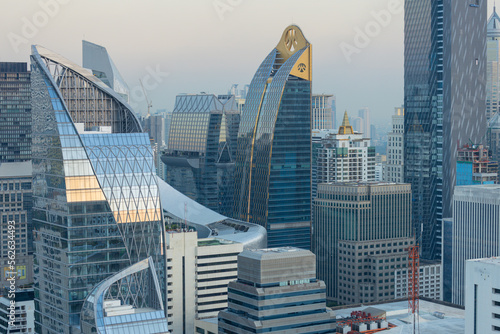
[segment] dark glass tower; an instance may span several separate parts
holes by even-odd
[[[485,114],[486,52],[486,1],[423,0],[419,1],[405,0],[405,182],[412,183],[413,199],[413,222],[417,238],[422,247],[422,257],[430,259],[440,258],[441,252],[442,219],[451,216],[451,203],[456,177],[457,145],[470,142],[479,143],[485,138],[486,121]]]
[[[234,217],[262,225],[268,230],[268,247],[291,246],[310,249],[311,207],[311,46],[298,27],[293,25],[286,28],[279,43],[264,60],[258,69],[251,83],[243,109],[238,138],[236,161],[234,209]]]
[[[5,162],[19,162],[31,159],[31,104],[30,81],[30,73],[27,69],[27,63],[0,62],[0,163]]]

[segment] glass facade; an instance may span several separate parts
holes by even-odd
[[[227,215],[231,213],[233,193],[234,163],[234,158],[236,147],[236,138],[239,126],[240,116],[234,96],[218,96],[206,94],[204,95],[181,95],[177,96],[170,126],[168,148],[164,152],[162,160],[167,166],[166,182],[185,195],[205,206],[217,212]]]
[[[454,2],[450,0],[427,0],[423,1],[405,1],[405,182],[412,184],[413,198],[413,223],[417,239],[421,245],[422,257],[428,259],[438,259],[441,255],[442,218],[451,216],[451,200],[456,178],[457,145],[469,142],[479,143],[484,137],[486,125],[485,109],[486,53],[486,4],[471,7],[465,2]],[[454,31],[463,31],[463,34],[455,34]]]
[[[289,245],[307,249],[310,249],[311,194],[311,47],[298,27],[292,25],[286,29],[280,42],[263,61],[252,80],[243,110],[238,137],[238,149],[236,155],[235,190],[233,218],[249,221],[267,227],[269,248]]]
[[[22,63],[0,62],[0,163],[5,162],[19,162],[31,159],[31,104],[30,81],[30,73],[27,69],[27,63]]]
[[[163,225],[152,151],[147,134],[142,132],[139,124],[129,108],[119,96],[101,83],[95,83],[95,78],[76,65],[40,47],[33,47],[32,62],[33,128],[33,178],[35,249],[35,317],[37,333],[70,333],[80,327],[80,314],[83,303],[89,292],[103,280],[136,262],[151,256],[156,263],[159,275],[164,276],[164,262],[162,248]],[[128,287],[123,288],[135,289],[145,283],[137,279]],[[96,109],[95,103],[108,105],[108,110]],[[137,301],[137,306],[141,307],[144,300]]]

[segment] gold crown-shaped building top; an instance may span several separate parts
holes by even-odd
[[[311,45],[304,36],[300,28],[295,25],[290,25],[285,29],[279,42],[276,48],[280,55],[278,63],[282,63],[285,62],[298,51],[303,50],[302,54],[298,59],[291,70],[290,74],[306,80],[311,80],[312,73],[311,68]]]
[[[354,134],[354,132],[352,126],[350,125],[347,113],[347,111],[345,111],[345,112],[342,124],[339,128],[338,134]]]

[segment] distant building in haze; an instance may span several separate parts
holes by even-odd
[[[383,170],[384,171],[383,180],[387,182],[404,183],[404,106],[401,107],[395,108],[395,113],[392,117],[392,131],[388,133],[387,154],[387,160]]]
[[[332,114],[333,112],[331,108],[331,99],[334,95],[322,94],[312,94],[312,129],[333,129],[332,118],[333,120]]]

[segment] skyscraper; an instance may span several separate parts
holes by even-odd
[[[392,131],[388,133],[387,154],[387,160],[383,170],[384,174],[382,179],[387,182],[404,183],[404,106],[395,109],[395,113],[392,117]]]
[[[332,114],[333,112],[331,108],[333,95],[323,94],[312,94],[312,129],[333,129],[332,119],[333,120]]]
[[[364,107],[359,110],[358,111],[358,116],[363,120],[362,123],[362,129],[359,130],[359,132],[363,133],[366,138],[371,138],[371,128],[370,111],[368,107]]]
[[[451,279],[451,303],[465,305],[466,260],[487,257],[500,256],[500,230],[498,224],[500,220],[500,185],[469,185],[469,186],[456,186],[453,201],[453,212],[451,233],[446,236],[452,246],[444,250],[452,253],[450,254],[444,253],[447,258],[451,258],[451,262],[444,262],[443,266],[446,281],[448,275]],[[450,286],[448,285],[443,287],[446,291]]]
[[[500,18],[496,12],[496,6],[495,6],[492,14],[488,20],[487,25],[487,70],[486,93],[486,115],[488,120],[496,113],[499,111],[500,103],[500,26]]]
[[[259,67],[250,85],[242,115],[238,136],[236,160],[234,207],[234,217],[240,219],[260,224],[268,229],[268,243],[270,247],[285,246],[293,246],[310,249],[311,207],[311,46],[298,26],[292,25],[286,28],[277,46],[272,50]]]
[[[313,250],[316,255],[318,278],[324,280],[327,286],[327,298],[342,303],[364,302],[388,299],[394,296],[391,288],[394,269],[406,267],[406,249],[413,241],[411,223],[411,186],[407,184],[368,182],[345,182],[343,183],[323,183],[318,185],[317,196],[314,200],[314,217]],[[392,267],[381,268],[379,260],[391,263]],[[365,267],[359,268],[360,262],[372,270],[365,275]],[[378,276],[371,276],[374,272]]]
[[[32,47],[33,153],[33,183],[35,242],[35,281],[36,333],[71,333],[80,328],[80,313],[85,299],[96,286],[113,275],[148,258],[163,288],[165,280],[165,261],[163,253],[163,239],[164,229],[152,149],[148,136],[142,129],[130,106],[120,96],[88,71],[61,56],[39,46]],[[117,285],[112,285],[106,292],[106,298],[120,299],[137,308],[147,307],[151,301],[159,302],[157,289],[151,283],[151,276],[141,274],[142,270],[127,272],[128,279],[121,280],[122,276],[111,282],[122,281]],[[100,309],[103,305],[92,299],[90,303]],[[104,293],[104,289],[96,288],[95,292]]]
[[[422,257],[431,259],[440,257],[442,218],[451,216],[451,202],[456,176],[457,143],[473,142],[478,143],[484,138],[486,126],[485,104],[486,60],[486,2],[439,0],[408,1],[405,4],[405,96],[405,182],[412,184],[413,198],[413,222],[422,251]]]
[[[30,73],[27,69],[27,63],[0,62],[0,163],[5,162],[21,162],[31,159],[31,104],[30,81]]]
[[[205,206],[222,214],[230,214],[232,210],[233,194],[234,160],[240,116],[234,96],[230,95],[216,96],[212,94],[199,94],[197,95],[178,95],[176,101],[170,126],[168,147],[163,153],[162,160],[167,166],[166,182],[185,195]]]

